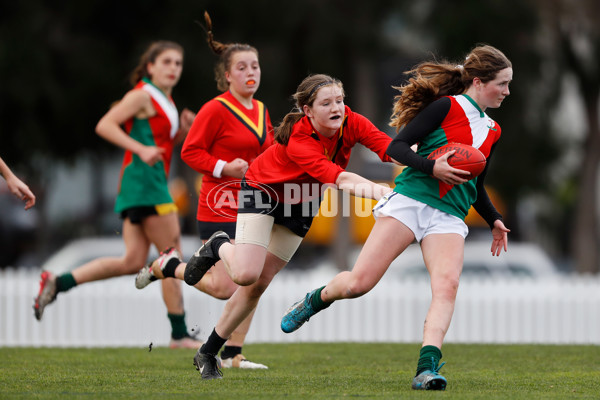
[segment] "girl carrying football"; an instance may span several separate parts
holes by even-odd
[[[171,96],[172,91],[180,79],[183,67],[183,49],[179,44],[168,41],[158,41],[151,44],[141,57],[138,65],[131,76],[132,89],[100,119],[96,127],[97,134],[106,140],[124,149],[125,153],[115,210],[123,219],[122,235],[125,246],[125,253],[121,258],[105,257],[96,259],[57,277],[49,271],[43,271],[41,275],[40,290],[34,304],[35,318],[41,320],[45,307],[56,299],[56,295],[84,283],[135,273],[146,263],[150,246],[154,245],[160,251],[168,247],[180,248],[180,230],[177,209],[169,193],[167,179],[174,145],[182,141],[189,129],[194,117],[193,113],[185,108],[180,116]],[[172,329],[170,348],[196,348],[202,343],[189,336],[186,326],[180,282],[172,279],[162,282],[163,295]]]
[[[464,240],[469,231],[464,221],[471,204],[489,225],[492,235],[491,254],[498,256],[502,249],[507,250],[507,229],[484,189],[484,181],[489,162],[481,175],[470,181],[469,173],[452,167],[447,162],[450,152],[435,160],[427,160],[428,153],[450,142],[464,143],[480,149],[489,161],[500,135],[500,127],[484,113],[487,108],[498,108],[508,94],[513,72],[511,63],[502,52],[490,45],[474,47],[462,65],[433,62],[424,62],[406,73],[411,76],[407,84],[397,88],[400,93],[396,98],[391,123],[399,132],[387,150],[387,154],[395,160],[407,166],[395,181],[395,189],[380,200],[374,209],[376,222],[352,270],[341,272],[328,284],[307,294],[305,298],[292,306],[283,317],[281,325],[283,331],[288,333],[296,330],[310,318],[336,300],[359,297],[370,291],[379,281],[393,260],[415,240],[419,242],[431,280],[432,300],[425,320],[422,346],[412,388],[419,390],[445,390],[447,380],[439,374],[442,343],[451,321],[463,262]],[[416,152],[410,148],[418,143]]]

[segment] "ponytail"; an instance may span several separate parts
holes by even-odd
[[[224,73],[230,69],[232,57],[236,52],[249,51],[254,52],[258,56],[258,51],[254,47],[247,44],[233,43],[226,44],[215,40],[212,30],[212,21],[207,11],[204,12],[205,25],[204,29],[207,35],[207,42],[209,47],[219,58],[214,70],[218,90],[223,91],[227,91],[229,88],[229,84]]]
[[[465,59],[464,64],[431,61],[422,63],[404,74],[411,76],[405,86],[393,87],[401,93],[396,96],[390,125],[398,130],[409,122],[422,110],[429,104],[440,97],[462,94],[471,86],[475,78],[479,78],[484,84],[496,78],[498,72],[506,68],[512,67],[511,63],[501,51],[489,45],[479,45],[473,49]]]
[[[422,110],[428,105],[440,97],[462,93],[466,88],[462,78],[463,69],[448,63],[442,63],[424,62],[404,74],[412,76],[406,85],[392,88],[399,90],[400,94],[396,96],[390,126],[394,127],[398,130],[409,122]]]
[[[274,134],[274,140],[278,143],[285,145],[287,145],[294,125],[305,115],[303,112],[296,111],[292,111],[285,116],[280,124],[276,128]]]

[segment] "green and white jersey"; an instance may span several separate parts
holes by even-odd
[[[173,202],[168,189],[167,180],[175,138],[179,123],[177,109],[171,98],[167,96],[148,80],[144,78],[133,90],[143,90],[150,94],[153,107],[156,111],[156,115],[146,119],[133,118],[125,123],[125,131],[134,139],[145,145],[159,147],[164,149],[163,157],[164,161],[159,162],[151,166],[142,161],[138,156],[126,150],[122,166],[120,184],[115,206],[115,212],[119,213],[132,207],[161,205]]]

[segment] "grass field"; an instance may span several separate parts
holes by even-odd
[[[449,380],[446,392],[414,392],[410,388],[420,344],[305,343],[300,344],[252,344],[245,347],[244,354],[249,358],[269,365],[270,369],[253,371],[225,369],[223,380],[202,381],[192,364],[194,350],[172,350],[165,348],[115,348],[86,349],[70,348],[0,348],[0,399],[164,399],[322,399],[340,398],[409,399],[433,398],[458,399],[598,399],[600,395],[600,346],[494,345],[446,344],[443,350],[445,365],[440,372]]]

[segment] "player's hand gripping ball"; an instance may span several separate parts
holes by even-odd
[[[448,158],[448,164],[455,168],[467,171],[472,174],[467,179],[473,179],[483,172],[486,164],[486,159],[483,153],[478,149],[469,145],[461,143],[449,143],[431,152],[427,158],[431,160],[435,160],[447,153],[455,149],[455,153]]]

